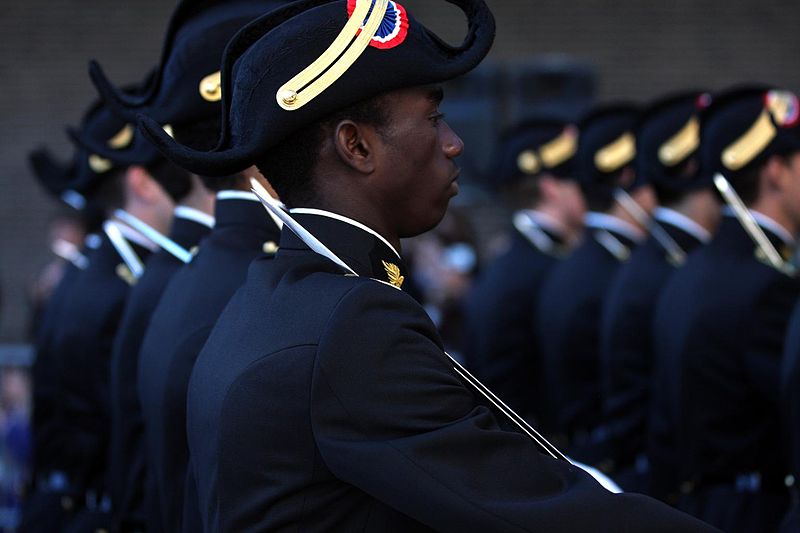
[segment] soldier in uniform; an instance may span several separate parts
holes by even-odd
[[[578,238],[582,229],[585,205],[579,186],[573,177],[573,161],[577,146],[578,129],[565,121],[543,118],[525,123],[503,134],[492,166],[493,174],[489,177],[496,189],[500,190],[516,210],[513,215],[509,249],[484,270],[466,302],[465,349],[464,355],[466,367],[525,418],[536,422],[547,431],[544,416],[547,412],[542,391],[545,384],[535,334],[535,312],[540,288],[549,269],[566,254]]]
[[[710,95],[698,92],[687,92],[660,99],[644,111],[636,127],[636,172],[653,185],[660,206],[654,212],[654,222],[648,239],[632,253],[631,259],[620,267],[609,288],[603,308],[600,335],[601,368],[603,380],[603,418],[608,437],[610,464],[616,480],[627,490],[646,492],[647,459],[645,453],[651,386],[659,386],[652,382],[653,346],[651,333],[652,311],[659,292],[669,275],[699,246],[709,241],[719,219],[720,207],[710,176],[700,172],[698,154],[699,142],[699,111],[710,102]]]
[[[144,423],[145,457],[148,473],[146,505],[148,531],[199,531],[195,499],[190,497],[188,507],[184,509],[188,455],[185,430],[185,394],[192,366],[211,328],[230,297],[243,281],[249,264],[255,257],[276,252],[279,230],[275,222],[263,216],[263,208],[249,189],[248,174],[238,174],[216,179],[208,177],[202,169],[197,169],[205,183],[218,192],[215,207],[216,225],[191,262],[173,276],[153,312],[146,329],[138,332],[145,337],[137,354],[139,379],[126,385],[135,389]],[[279,2],[259,1],[206,1],[186,0],[178,6],[168,28],[159,80],[153,93],[147,101],[125,98],[109,84],[97,66],[93,67],[93,76],[99,89],[118,111],[131,120],[139,113],[149,114],[181,142],[198,149],[209,150],[216,145],[220,127],[220,63],[225,45],[242,26],[273,8]]]
[[[112,369],[112,392],[115,398],[114,430],[112,437],[112,504],[116,521],[126,524],[144,522],[145,474],[147,469],[146,512],[147,531],[178,530],[182,507],[186,462],[184,422],[170,417],[175,410],[164,408],[165,394],[138,380],[139,355],[146,329],[169,280],[181,265],[191,260],[190,252],[210,230],[199,213],[188,210],[185,201],[176,211],[176,221],[170,237],[177,241],[179,257],[169,253],[157,254],[148,265],[147,273],[132,295],[115,346],[115,363]],[[157,120],[181,141],[197,148],[210,149],[216,144],[219,127],[220,103],[220,62],[225,45],[239,28],[268,9],[270,3],[262,1],[208,1],[186,0],[179,4],[169,23],[160,65],[150,92],[145,98],[133,98],[115,90],[96,63],[91,66],[91,73],[96,85],[113,110],[126,120],[135,121],[137,113],[145,113]],[[159,365],[173,363],[161,353],[157,353],[158,361],[147,361],[148,366],[157,365],[148,375],[163,371]],[[147,391],[148,420],[143,420],[139,389]],[[215,190],[225,186],[225,180],[203,176],[202,180]],[[246,262],[255,253],[249,247],[244,254]],[[207,211],[214,211],[212,197]],[[258,251],[264,241],[260,240],[254,249]],[[214,320],[214,310],[206,320]],[[185,300],[189,295],[179,295],[178,299]],[[145,424],[148,428],[145,448]],[[231,222],[223,219],[223,225]]]
[[[619,188],[634,198],[638,206],[649,211],[654,205],[652,188],[644,182],[644,176],[636,176],[634,166],[636,150],[633,128],[639,112],[629,104],[598,107],[581,121],[576,166],[576,173],[587,201],[589,212],[586,216],[586,233],[583,240],[569,257],[552,269],[541,290],[537,314],[537,328],[547,385],[548,404],[553,406],[557,432],[565,436],[572,446],[571,452],[578,460],[597,463],[603,454],[600,448],[602,441],[595,432],[599,425],[601,415],[599,338],[600,314],[608,286],[618,268],[629,259],[632,250],[645,237],[645,228],[614,196]]]
[[[780,419],[780,364],[788,321],[800,287],[781,255],[789,256],[800,227],[800,134],[797,99],[792,93],[764,87],[746,87],[729,91],[715,98],[705,114],[701,128],[701,167],[715,175],[715,183],[730,204],[711,243],[697,251],[672,277],[660,295],[655,314],[656,378],[667,390],[679,460],[684,478],[682,507],[727,532],[774,532],[788,504],[788,493],[783,483],[788,469],[783,453]]]
[[[644,496],[612,495],[571,463],[542,455],[522,433],[502,429],[494,416],[461,381],[424,309],[402,290],[407,272],[400,255],[400,237],[414,236],[437,225],[458,188],[456,159],[464,146],[437,110],[443,93],[436,84],[474,68],[488,52],[494,35],[493,17],[482,1],[455,2],[467,13],[469,30],[463,45],[451,47],[413,19],[400,2],[306,0],[264,16],[242,30],[225,50],[223,143],[213,152],[197,152],[174,143],[153,120],[141,124],[175,162],[224,174],[246,167],[254,157],[291,211],[288,215],[262,192],[273,213],[295,229],[283,231],[277,259],[254,261],[245,283],[228,304],[194,366],[187,402],[187,427],[204,531],[266,531],[290,528],[307,530],[415,531],[632,529],[703,530],[703,525]]]
[[[108,437],[110,429],[109,372],[112,344],[129,289],[143,273],[145,259],[155,248],[153,242],[122,219],[140,221],[161,231],[169,227],[176,200],[185,194],[189,184],[188,174],[165,160],[136,134],[134,129],[115,117],[103,106],[96,104],[89,111],[79,131],[73,131],[73,139],[79,143],[78,169],[73,188],[105,211],[108,218],[103,225],[103,235],[100,247],[89,255],[89,266],[79,274],[65,298],[61,319],[55,329],[53,343],[55,372],[58,377],[56,425],[51,438],[72,491],[72,499],[63,502],[81,509],[69,526],[70,531],[85,531],[108,526],[107,469]],[[93,152],[90,145],[105,144],[114,149],[115,158],[107,158]]]
[[[145,481],[144,432],[137,377],[141,344],[152,314],[169,280],[179,267],[192,259],[191,251],[213,228],[214,196],[197,176],[191,176],[191,189],[176,206],[169,237],[140,221],[123,219],[159,246],[158,251],[147,260],[145,271],[128,298],[115,340],[111,363],[111,438],[109,464],[109,488],[111,493],[112,527],[114,531],[143,531],[145,527]],[[202,54],[191,55],[185,52],[176,58],[171,57],[154,71],[146,93],[134,96],[114,92],[95,63],[90,68],[90,74],[102,84],[110,110],[133,127],[136,111],[158,109],[158,103],[166,100],[175,103],[171,113],[161,113],[161,122],[178,131],[194,112],[198,119],[219,111],[219,106],[211,101],[201,80],[212,67],[203,70],[203,75],[184,71],[191,58],[204,58]],[[175,35],[176,16],[168,33],[169,39],[165,47],[169,50],[173,41],[180,40],[181,34]],[[191,93],[185,90],[183,95],[174,93],[174,84],[179,81],[184,88],[191,86]],[[178,11],[178,17],[187,16],[186,12],[195,2],[185,2]],[[109,158],[108,147],[94,146],[94,152]],[[205,59],[207,65],[214,62]]]
[[[54,360],[56,356],[52,345],[55,328],[59,321],[67,319],[61,313],[66,301],[65,296],[81,271],[89,266],[87,255],[98,237],[94,235],[86,237],[84,246],[80,249],[66,245],[63,250],[56,250],[66,261],[61,278],[46,304],[39,322],[35,327],[34,346],[36,356],[32,366],[33,402],[32,424],[33,442],[33,464],[31,490],[26,499],[21,526],[21,530],[29,532],[39,531],[43,532],[58,531],[68,519],[69,512],[62,507],[61,500],[66,494],[65,477],[58,464],[59,451],[52,446],[52,433],[58,399]],[[48,193],[84,216],[87,222],[87,230],[95,229],[85,198],[69,188],[75,179],[75,162],[66,163],[58,162],[46,148],[39,148],[30,154],[29,160],[34,174]]]
[[[168,236],[154,235],[159,248],[146,262],[145,272],[130,293],[113,346],[110,381],[111,405],[111,435],[109,465],[109,487],[112,504],[112,530],[123,532],[144,531],[144,501],[145,469],[143,435],[143,426],[137,388],[138,360],[139,349],[151,316],[168,281],[180,266],[191,260],[191,250],[210,232],[213,225],[213,194],[209,192],[199,179],[192,177],[192,190],[175,209],[173,222]]]

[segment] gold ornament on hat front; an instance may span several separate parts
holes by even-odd
[[[539,151],[542,162],[549,168],[553,168],[558,166],[567,161],[574,156],[577,151],[577,145],[578,133],[576,127],[568,126],[559,136],[541,146]]]
[[[700,144],[700,124],[697,117],[693,116],[681,130],[663,144],[659,149],[658,156],[661,163],[668,167],[674,167],[684,160],[690,155],[697,150]]]
[[[597,168],[604,173],[609,173],[618,170],[633,160],[636,155],[635,137],[629,132],[624,134],[614,141],[598,151],[595,156],[594,161]]]
[[[739,170],[747,165],[761,153],[777,135],[777,130],[773,122],[769,111],[764,109],[749,130],[736,141],[727,147],[722,154],[722,162],[725,167],[730,170],[735,171]]]
[[[331,45],[319,58],[293,78],[279,88],[276,94],[277,103],[284,110],[293,111],[301,108],[325,91],[345,73],[367,48],[378,30],[385,16],[389,0],[376,0],[371,12],[372,0],[357,0],[355,8],[349,20]],[[368,21],[361,28],[361,21]]]
[[[202,98],[209,102],[216,102],[220,101],[222,97],[221,80],[221,72],[218,71],[203,78],[199,85],[199,91]]]
[[[108,171],[113,167],[113,163],[111,161],[96,154],[90,154],[88,158],[88,163],[91,170],[97,174],[102,174]]]
[[[518,168],[523,174],[530,175],[536,174],[541,168],[541,164],[538,157],[534,151],[529,149],[520,153],[517,159],[517,164]]]
[[[116,150],[119,150],[128,147],[132,142],[134,135],[134,129],[131,124],[127,124],[107,142],[108,146]]]

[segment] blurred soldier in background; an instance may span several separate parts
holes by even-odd
[[[31,316],[29,326],[29,338],[34,339],[41,324],[48,302],[67,273],[71,270],[70,265],[74,268],[74,261],[80,261],[79,257],[76,252],[80,253],[86,237],[85,221],[78,212],[60,209],[57,213],[50,218],[47,224],[47,241],[53,257],[35,276],[32,280],[28,291],[31,308]]]
[[[773,532],[786,510],[789,498],[784,482],[788,469],[781,438],[780,403],[780,366],[788,320],[800,288],[788,263],[800,225],[800,134],[797,97],[790,93],[759,86],[732,90],[717,97],[706,112],[701,129],[701,164],[703,171],[718,175],[716,183],[728,202],[720,227],[710,244],[693,254],[682,269],[678,270],[662,292],[656,310],[654,335],[657,357],[658,379],[667,387],[667,403],[674,411],[676,441],[684,479],[682,508],[728,532]],[[735,193],[744,205],[737,204]]]
[[[31,425],[33,433],[33,465],[30,491],[26,497],[23,520],[25,530],[32,531],[33,520],[36,520],[37,531],[57,531],[63,526],[69,510],[62,507],[61,498],[66,488],[65,481],[59,460],[59,452],[52,439],[56,420],[55,415],[56,405],[59,400],[55,362],[57,352],[53,343],[56,326],[68,317],[63,316],[62,308],[66,305],[66,296],[80,272],[89,266],[88,257],[90,250],[97,248],[99,238],[91,233],[82,244],[60,237],[52,241],[52,251],[61,258],[59,280],[47,300],[42,302],[42,310],[35,314],[31,326],[35,356],[31,371],[33,387],[33,404]],[[76,180],[77,158],[68,164],[58,162],[46,148],[40,148],[29,154],[29,162],[34,175],[49,194],[63,202],[81,216],[88,232],[99,230],[100,217],[91,215],[93,208],[83,196],[68,188]]]
[[[569,123],[553,119],[540,119],[527,122],[505,133],[501,138],[491,167],[493,172],[488,178],[495,189],[503,193],[503,197],[514,210],[510,247],[482,273],[467,302],[464,353],[465,366],[522,416],[536,423],[546,431],[550,431],[543,391],[545,384],[535,331],[536,306],[543,281],[550,268],[566,255],[577,240],[582,229],[585,207],[583,196],[575,179],[573,165],[578,139],[578,129]]]
[[[65,297],[52,340],[54,373],[57,377],[55,422],[51,437],[55,473],[63,493],[62,506],[76,509],[77,514],[67,528],[73,531],[84,531],[99,527],[108,527],[108,499],[106,493],[106,472],[109,426],[109,406],[108,387],[111,346],[129,288],[143,273],[144,259],[156,248],[152,241],[119,218],[138,220],[161,231],[169,227],[175,200],[183,196],[189,188],[188,175],[162,158],[153,150],[137,140],[133,129],[111,115],[106,108],[96,103],[88,112],[79,131],[73,133],[74,140],[79,143],[75,180],[70,186],[104,211],[108,219],[103,225],[104,234],[99,247],[88,255],[89,266],[80,272]],[[95,154],[89,145],[107,144],[119,152],[118,161]],[[31,530],[37,527],[39,517],[31,516]]]
[[[537,333],[542,352],[549,405],[553,406],[557,432],[565,436],[571,444],[570,453],[579,460],[590,463],[597,462],[603,455],[599,447],[602,437],[593,433],[598,428],[601,416],[599,343],[600,313],[608,286],[619,266],[629,259],[632,249],[645,238],[645,229],[640,221],[615,199],[615,193],[621,188],[631,195],[639,208],[649,213],[655,206],[654,192],[643,176],[637,176],[634,168],[636,148],[633,130],[639,111],[629,104],[598,107],[581,122],[575,171],[590,210],[585,219],[587,235],[569,257],[555,266],[542,287],[537,312]]]
[[[647,460],[644,454],[651,386],[659,386],[652,382],[653,354],[652,334],[652,311],[659,292],[668,277],[696,247],[709,241],[718,221],[720,208],[710,177],[700,172],[698,152],[700,142],[698,113],[711,102],[709,96],[698,91],[669,96],[657,101],[644,111],[636,126],[636,172],[654,186],[660,207],[655,210],[651,233],[645,243],[633,252],[630,260],[621,266],[609,288],[603,308],[600,336],[601,369],[603,382],[603,419],[608,436],[610,469],[625,490],[650,493],[645,481]]]
[[[273,220],[264,217],[263,208],[249,189],[249,177],[258,173],[249,173],[221,178],[203,177],[203,181],[218,193],[215,206],[216,224],[190,264],[179,270],[167,284],[165,278],[159,285],[160,300],[151,297],[148,307],[149,325],[135,328],[141,344],[134,353],[126,342],[126,368],[138,363],[138,379],[131,379],[137,372],[124,372],[125,381],[119,381],[128,398],[129,436],[119,435],[120,445],[130,446],[130,436],[141,432],[137,419],[143,419],[147,472],[147,531],[197,531],[201,528],[193,489],[187,486],[188,452],[185,429],[186,386],[195,360],[220,312],[243,280],[249,263],[259,255],[276,253],[279,228]],[[147,99],[127,98],[111,86],[97,66],[93,67],[93,78],[101,92],[120,114],[133,121],[138,113],[148,114],[183,143],[196,149],[210,150],[217,144],[220,127],[222,89],[220,71],[222,53],[230,38],[245,24],[286,2],[242,0],[201,2],[185,0],[177,8],[170,22],[155,87]],[[118,456],[117,463],[124,469],[135,449],[129,448],[129,452]],[[118,477],[119,495],[131,494],[124,477]]]

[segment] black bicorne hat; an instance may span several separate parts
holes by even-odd
[[[640,112],[635,105],[628,103],[618,103],[598,106],[588,113],[579,123],[580,134],[575,162],[576,177],[584,188],[600,187],[613,189],[616,185],[611,178],[624,168],[634,165],[636,153],[636,144],[634,128]],[[642,178],[637,176],[634,182],[625,186],[626,190],[632,190],[642,184]]]
[[[235,174],[255,163],[259,156],[295,132],[355,103],[392,90],[442,82],[464,74],[479,64],[488,52],[494,39],[495,27],[493,16],[483,0],[447,0],[463,10],[468,18],[468,33],[461,46],[450,46],[409,15],[399,0],[301,0],[264,16],[243,28],[228,45],[223,62],[222,75],[223,116],[220,143],[214,151],[202,152],[177,144],[153,118],[141,117],[140,126],[168,159],[196,173],[208,175]],[[365,24],[359,29],[358,21],[347,24],[355,10],[364,15]],[[297,79],[301,72],[307,79]]]
[[[90,62],[90,75],[101,96],[108,104],[112,111],[127,121],[135,123],[138,113],[145,113],[168,129],[176,125],[187,127],[199,120],[219,118],[221,94],[220,81],[220,68],[225,47],[236,32],[249,22],[279,6],[287,4],[287,0],[280,1],[258,0],[183,0],[178,6],[170,21],[162,51],[161,61],[155,72],[151,86],[140,95],[130,95],[113,86],[96,62]]]
[[[722,173],[726,177],[764,162],[772,155],[781,155],[800,150],[800,103],[794,93],[766,85],[752,85],[735,88],[715,96],[713,102],[703,115],[701,130],[701,165],[708,174]]]
[[[37,148],[29,153],[28,158],[29,165],[34,175],[45,190],[52,196],[62,201],[76,210],[82,210],[86,204],[86,200],[82,195],[71,188],[76,180],[76,164],[74,160],[68,163],[59,162],[48,148],[42,146]]]
[[[556,118],[541,117],[528,120],[508,130],[501,135],[493,160],[491,175],[487,176],[490,183],[497,188],[509,185],[528,176],[538,176],[546,173],[559,178],[569,179],[574,178],[574,157],[577,150],[578,130],[576,125]]]
[[[656,100],[643,112],[635,128],[636,144],[636,172],[648,181],[664,189],[676,192],[680,192],[713,185],[709,175],[700,171],[699,159],[701,114],[711,104],[712,98],[708,92],[696,90],[673,94]],[[695,162],[694,171],[686,173],[685,169],[679,172],[690,160]]]
[[[147,165],[158,161],[162,156],[151,144],[145,140],[135,127],[116,116],[102,101],[96,101],[85,114],[79,128],[67,128],[67,132],[77,149],[75,179],[69,188],[83,194],[89,194],[113,170],[135,165]]]

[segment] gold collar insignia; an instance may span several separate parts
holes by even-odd
[[[386,271],[388,278],[388,282],[392,285],[398,288],[402,288],[404,282],[404,278],[401,274],[400,268],[396,265],[392,263],[385,261],[381,261]]]
[[[119,264],[116,268],[116,275],[130,286],[134,286],[136,284],[137,280],[131,271],[129,267],[124,264]]]

